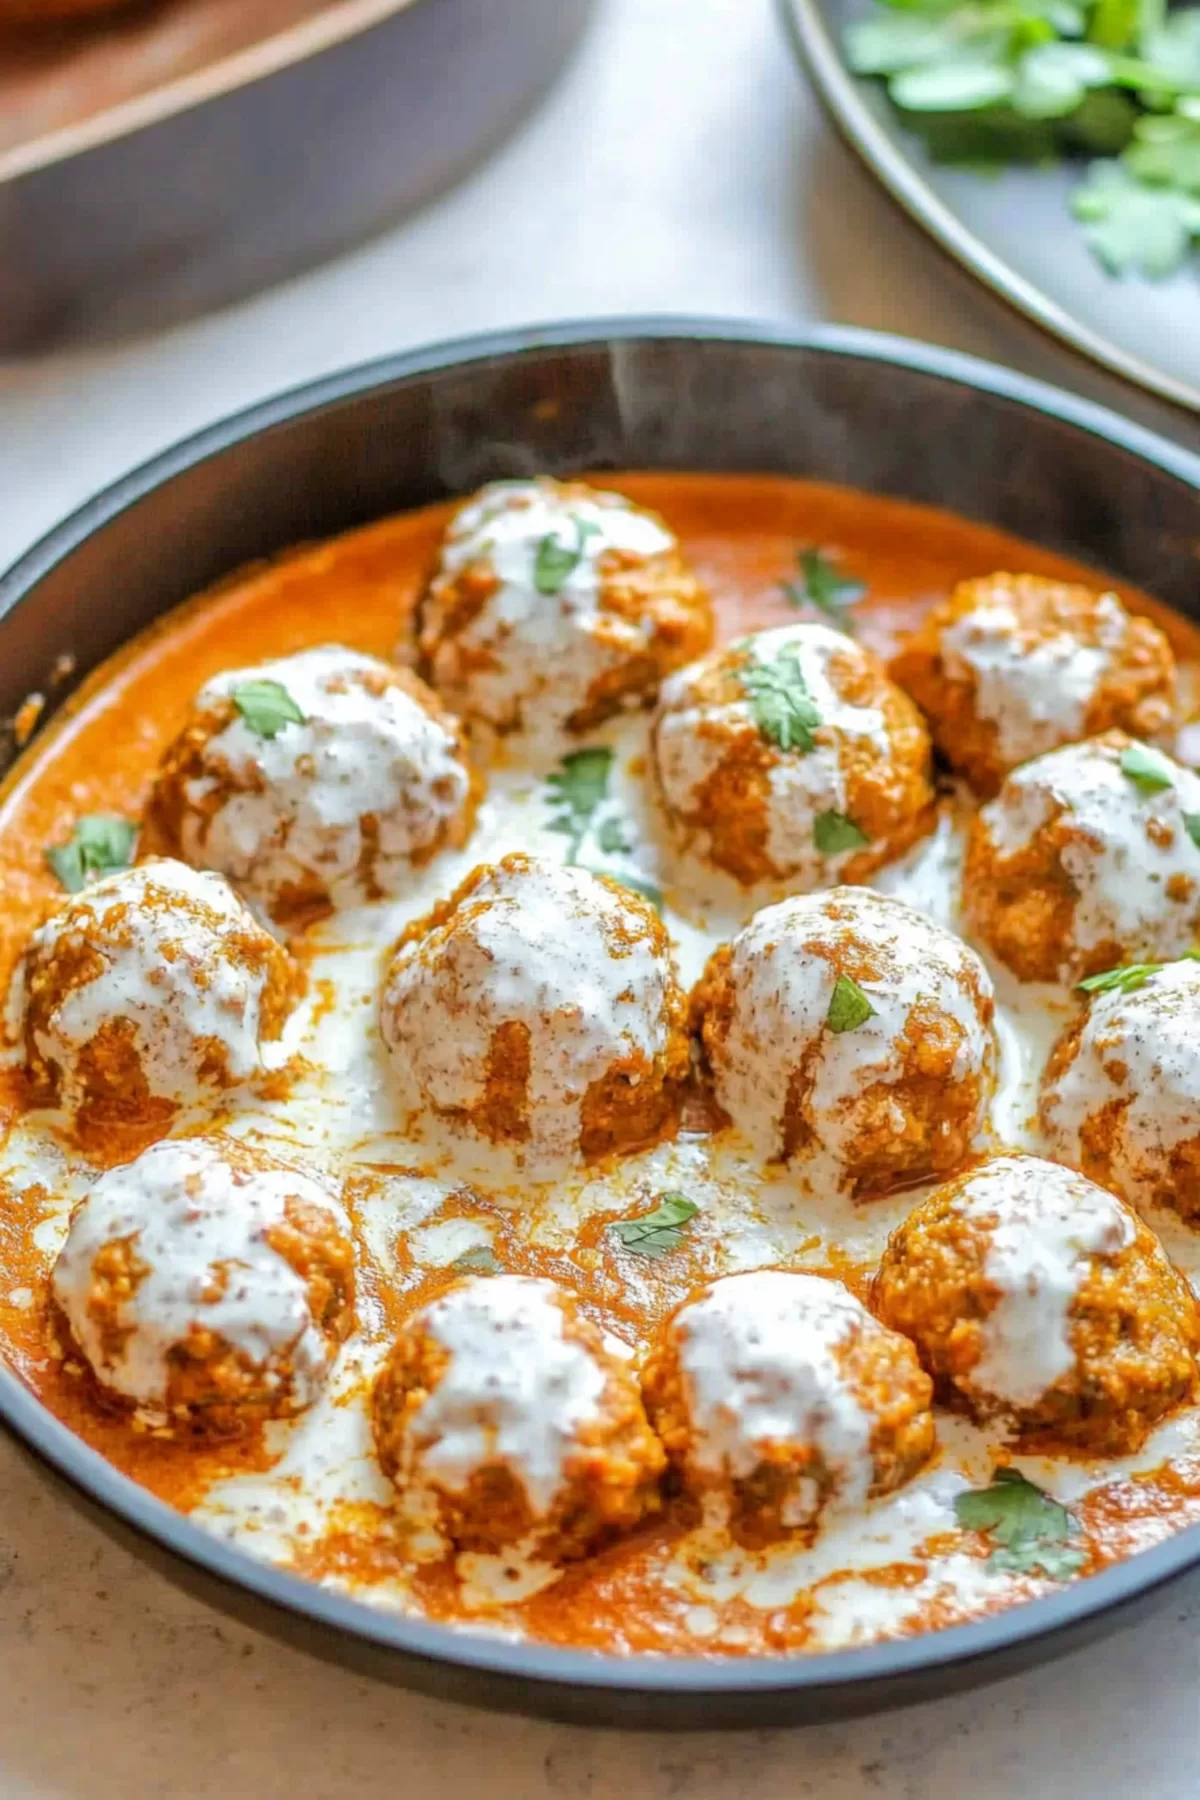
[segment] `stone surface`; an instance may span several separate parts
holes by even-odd
[[[948,343],[1058,381],[1196,442],[1196,425],[1074,360],[972,285],[907,223],[827,127],[792,66],[766,0],[599,0],[591,36],[556,92],[487,166],[382,240],[248,304],[159,337],[0,367],[0,565],[98,486],[184,433],[275,390],[384,351],[497,325],[637,310],[840,320]],[[1015,1795],[1143,1794],[1150,1800],[1191,1800],[1200,1782],[1200,1577],[1177,1585],[1151,1620],[1054,1666],[973,1694],[854,1724],[738,1737],[617,1736],[492,1717],[406,1695],[327,1667],[232,1624],[180,1593],[77,1515],[13,1446],[0,1440],[0,1792],[6,1800],[278,1794],[334,1800],[362,1789],[419,1797],[507,1800],[806,1800],[1009,1800]]]

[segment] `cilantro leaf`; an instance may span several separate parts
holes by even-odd
[[[1196,847],[1200,849],[1200,813],[1191,813],[1183,812],[1182,817],[1183,823],[1191,840]]]
[[[856,1029],[874,1015],[875,1010],[865,992],[853,978],[840,973],[836,979],[827,1014],[827,1024],[832,1031],[838,1034]]]
[[[1174,782],[1173,772],[1162,756],[1145,745],[1135,742],[1127,746],[1120,755],[1119,764],[1121,771],[1141,792],[1149,794],[1171,788]]]
[[[253,732],[268,740],[276,738],[289,723],[305,724],[305,716],[282,684],[272,679],[253,679],[241,683],[233,689],[230,697],[234,706]]]
[[[568,864],[574,864],[596,811],[606,798],[614,752],[606,746],[593,746],[568,753],[546,782],[550,805],[562,809],[546,824],[548,830],[564,835],[570,840],[566,860]]]
[[[609,1227],[625,1249],[642,1256],[658,1257],[678,1247],[683,1237],[683,1229],[699,1212],[699,1207],[681,1192],[672,1190],[658,1196],[659,1203],[653,1210],[634,1219],[614,1221]]]
[[[451,1266],[455,1271],[494,1274],[498,1273],[500,1266],[493,1250],[489,1244],[477,1244],[468,1248],[455,1259]]]
[[[629,853],[633,847],[627,838],[624,823],[619,817],[613,816],[602,822],[597,835],[597,846],[604,855]]]
[[[815,746],[813,731],[823,721],[809,693],[795,644],[784,644],[769,661],[753,655],[739,670],[739,678],[760,731],[766,739],[784,751],[811,752]]]
[[[570,521],[575,533],[574,543],[564,543],[553,530],[540,539],[535,556],[533,577],[536,590],[543,595],[556,595],[582,560],[588,538],[598,533],[600,526],[571,514]]]
[[[894,103],[903,110],[918,112],[967,112],[996,106],[1011,99],[1015,86],[1015,74],[996,51],[967,50],[903,70],[890,81],[889,92]]]
[[[77,821],[73,835],[66,844],[46,847],[46,860],[63,887],[70,893],[80,893],[91,877],[127,868],[132,862],[138,827],[129,820],[112,815],[85,815]]]
[[[851,609],[866,593],[866,584],[840,575],[834,563],[815,547],[809,547],[796,553],[800,579],[784,583],[784,592],[791,603],[798,607],[809,605],[827,616],[843,631],[853,633]]]
[[[870,840],[853,819],[841,812],[830,809],[817,815],[813,828],[813,839],[816,849],[823,854],[832,855],[864,847]]]
[[[1097,162],[1072,198],[1072,209],[1085,226],[1085,238],[1110,272],[1120,275],[1135,271],[1155,279],[1174,273],[1188,257],[1192,237],[1200,233],[1200,201],[1170,188],[1154,187],[1139,181],[1120,162]]]
[[[1140,990],[1151,976],[1171,965],[1167,962],[1145,962],[1119,966],[1084,978],[1076,984],[1078,989],[1089,994],[1117,991],[1127,994]],[[1176,961],[1200,960],[1200,950],[1194,949],[1183,953]],[[1190,815],[1195,818],[1200,826],[1200,816]]]
[[[1023,1573],[1041,1573],[1053,1580],[1064,1581],[1078,1573],[1088,1560],[1088,1552],[1070,1541],[1079,1535],[1077,1524],[1068,1510],[1013,1468],[997,1467],[990,1487],[957,1495],[954,1504],[957,1521],[963,1528],[988,1534],[995,1546],[987,1564],[992,1569]]]
[[[1035,45],[1022,56],[1018,64],[1012,98],[1012,106],[1020,114],[1035,119],[1063,117],[1075,111],[1090,89],[1103,87],[1111,83],[1111,64],[1108,56],[1093,45],[1055,41]]]

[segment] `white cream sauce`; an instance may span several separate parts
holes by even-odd
[[[200,1065],[209,1041],[222,1045],[230,1078],[245,1080],[265,1065],[258,1034],[265,977],[229,951],[229,938],[262,931],[223,878],[170,859],[160,859],[98,879],[72,898],[32,935],[30,950],[16,973],[13,1010],[19,1032],[24,1009],[23,987],[32,961],[43,963],[77,943],[102,960],[103,971],[69,989],[35,1037],[40,1054],[59,1068],[61,1100],[67,1111],[76,1111],[86,1096],[80,1058],[102,1026],[119,1018],[133,1027],[138,1057],[151,1094],[184,1103],[195,1100],[201,1091]]]
[[[921,1189],[859,1204],[768,1169],[736,1132],[713,1139],[688,1135],[605,1169],[576,1171],[539,1182],[502,1152],[444,1137],[407,1117],[379,1034],[378,1001],[384,956],[409,920],[423,915],[475,865],[515,849],[561,859],[565,840],[547,829],[554,802],[528,764],[493,770],[473,838],[465,850],[440,853],[399,900],[347,910],[312,930],[312,984],[288,1038],[304,1060],[284,1101],[244,1093],[222,1128],[334,1182],[360,1171],[368,1185],[347,1187],[346,1206],[365,1251],[386,1270],[402,1237],[428,1267],[448,1266],[473,1245],[490,1242],[499,1216],[522,1242],[570,1256],[594,1214],[642,1210],[648,1195],[681,1188],[700,1208],[676,1257],[704,1249],[694,1281],[775,1264],[821,1272],[834,1250],[867,1267],[877,1263],[889,1234],[921,1197]],[[1200,1450],[1197,1414],[1180,1414],[1153,1435],[1139,1455],[1118,1461],[1015,1457],[997,1433],[936,1410],[940,1452],[903,1490],[837,1513],[803,1552],[781,1546],[752,1557],[707,1524],[672,1548],[660,1575],[695,1601],[697,1650],[722,1649],[704,1630],[706,1595],[737,1592],[766,1612],[812,1593],[817,1607],[814,1641],[833,1647],[905,1630],[928,1597],[961,1597],[961,1617],[980,1596],[1024,1597],[1042,1586],[954,1549],[953,1493],[986,1484],[996,1461],[1013,1462],[1048,1490],[1073,1500],[1116,1478]],[[390,1340],[378,1301],[364,1282],[357,1302],[358,1327],[311,1407],[298,1418],[268,1426],[267,1443],[279,1459],[268,1472],[232,1476],[211,1489],[192,1517],[264,1559],[290,1564],[364,1503],[374,1509],[370,1531],[387,1535],[395,1497],[373,1454],[368,1408],[370,1383]],[[586,836],[580,859],[658,884],[685,986],[697,979],[714,945],[731,937],[765,899],[678,865],[667,848],[644,774],[648,727],[641,716],[621,720],[589,739],[615,751],[610,793]],[[993,966],[1001,1057],[991,1127],[1000,1146],[1037,1150],[1037,1092],[1045,1056],[1076,1005],[1063,989],[1023,985]],[[43,1112],[18,1121],[0,1152],[0,1172],[18,1204],[39,1207],[34,1237],[47,1274],[65,1239],[70,1211],[96,1174],[60,1141],[57,1115]],[[956,874],[971,800],[962,792],[928,840],[878,877],[878,884],[961,933]],[[479,1609],[479,1629],[519,1636],[520,1620],[505,1624],[504,1595],[548,1579],[544,1567],[517,1557],[511,1564],[463,1567],[463,1605]],[[419,1606],[400,1557],[394,1572],[342,1570],[324,1579],[372,1604],[411,1611]],[[1200,1280],[1200,1237],[1170,1214],[1152,1219],[1179,1265]],[[620,1275],[633,1305],[654,1299],[660,1265],[626,1254]],[[925,1580],[900,1594],[871,1579],[898,1561],[925,1566]],[[604,857],[597,841],[602,823],[621,819],[632,849]],[[462,1216],[461,1195],[471,1187],[490,1197],[491,1210]],[[407,1556],[437,1558],[443,1546],[405,1538]],[[337,1006],[326,1011],[319,996],[324,981],[336,984]],[[50,1198],[23,1198],[36,1182]]]
[[[545,480],[492,483],[457,513],[447,533],[428,606],[449,604],[459,577],[469,568],[488,572],[497,584],[477,613],[436,648],[433,657],[434,680],[456,703],[501,731],[520,724],[535,738],[553,734],[583,704],[598,677],[646,648],[650,635],[642,625],[603,609],[604,556],[615,551],[624,559],[648,559],[677,548],[677,542],[656,517],[617,495],[600,491],[568,497],[556,482]],[[539,548],[547,539],[576,559],[554,592],[540,592],[536,580]]]
[[[228,1161],[218,1137],[160,1141],[129,1164],[101,1174],[76,1212],[53,1273],[53,1289],[81,1349],[104,1384],[153,1414],[167,1404],[171,1351],[198,1329],[215,1333],[263,1373],[265,1387],[283,1386],[282,1361],[290,1365],[292,1400],[301,1407],[312,1402],[333,1358],[330,1347],[313,1319],[305,1281],[268,1240],[271,1229],[283,1222],[288,1199],[321,1209],[344,1226],[338,1207],[321,1183],[298,1171],[269,1165],[249,1173]],[[123,1334],[118,1348],[107,1344],[89,1307],[98,1252],[120,1240],[128,1241],[142,1274],[115,1312],[114,1325]]]
[[[1035,1157],[1001,1157],[983,1166],[959,1192],[954,1210],[987,1229],[989,1244],[984,1268],[988,1281],[999,1290],[999,1299],[982,1323],[983,1355],[970,1372],[971,1383],[1000,1402],[1019,1407],[1032,1406],[1074,1365],[1075,1354],[1070,1337],[1070,1313],[1094,1255],[1114,1255],[1134,1241],[1134,1223],[1119,1201],[1081,1175]]]
[[[764,1447],[773,1443],[812,1445],[834,1475],[840,1502],[852,1505],[865,1499],[872,1473],[870,1446],[872,1419],[843,1373],[839,1351],[864,1330],[880,1329],[843,1284],[800,1273],[764,1269],[730,1276],[713,1284],[678,1314],[672,1328],[688,1399],[692,1441],[688,1459],[698,1470],[745,1479],[760,1465]],[[803,1516],[815,1511],[815,1488]]]
[[[984,965],[961,939],[902,901],[864,889],[840,888],[830,893],[792,898],[761,911],[734,940],[729,976],[735,994],[732,1022],[713,1067],[715,1092],[722,1107],[766,1159],[781,1154],[785,1112],[794,1073],[804,1059],[811,1083],[804,1105],[816,1139],[801,1175],[812,1183],[849,1181],[862,1121],[859,1105],[867,1091],[902,1080],[907,1062],[902,1036],[918,1016],[922,1036],[935,1042],[959,1034],[952,1074],[957,1081],[976,1073],[985,1101],[996,1054],[995,1036],[979,1010],[994,990]],[[858,983],[874,1011],[850,1032],[830,1030],[828,1016],[839,972],[838,943],[869,945],[881,974]]]
[[[607,1373],[587,1347],[564,1333],[565,1317],[553,1282],[501,1274],[469,1280],[425,1308],[415,1323],[450,1354],[448,1365],[427,1398],[408,1421],[406,1469],[411,1479],[455,1494],[464,1491],[475,1474],[488,1464],[503,1463],[524,1490],[535,1518],[544,1517],[561,1491],[566,1462],[579,1448],[578,1426],[597,1416]]]
[[[1049,636],[1036,636],[1022,628],[1012,608],[996,598],[957,619],[941,633],[941,650],[948,674],[959,681],[969,674],[975,684],[975,711],[997,728],[997,747],[1003,760],[1016,765],[1083,734],[1089,704],[1128,634],[1128,616],[1114,594],[1099,594],[1094,598],[1095,643],[1083,643],[1076,632],[1062,631]]]
[[[367,843],[363,820],[370,821],[370,875],[382,892],[397,892],[407,879],[413,859],[428,851],[466,804],[470,777],[450,731],[395,682],[386,663],[343,647],[325,646],[251,668],[224,673],[207,684],[196,699],[199,709],[211,708],[248,682],[274,682],[283,688],[305,720],[287,723],[272,738],[261,735],[239,713],[209,741],[204,754],[206,773],[187,784],[187,797],[198,810],[183,817],[181,843],[190,860],[222,871],[269,910],[280,891],[315,877],[338,905],[364,899],[361,864]],[[214,789],[227,796],[209,818],[203,810]]]
[[[843,752],[868,745],[873,756],[887,756],[889,741],[882,711],[844,701],[830,676],[831,659],[860,659],[863,653],[854,640],[823,624],[808,623],[762,631],[738,645],[752,647],[754,661],[768,665],[786,651],[793,654],[821,722],[813,731],[814,748],[806,753],[773,751],[767,777],[767,853],[774,867],[805,887],[832,884],[855,852],[819,853],[814,842],[814,822],[823,812],[846,810]],[[698,680],[728,658],[728,645],[669,677],[662,685],[654,732],[655,770],[669,811],[684,820],[702,808],[704,787],[742,736],[762,738],[749,698],[714,704],[699,699]]]
[[[1061,852],[1062,865],[1078,891],[1063,971],[1078,952],[1114,941],[1125,946],[1128,957],[1164,959],[1179,955],[1191,945],[1200,904],[1200,849],[1185,826],[1184,817],[1200,815],[1200,777],[1159,752],[1154,753],[1171,776],[1171,785],[1150,793],[1137,786],[1121,769],[1118,749],[1095,740],[1049,752],[1010,774],[999,797],[982,809],[991,840],[1001,859],[1019,853],[1055,814],[1070,835]],[[1172,899],[1167,887],[1174,876],[1190,884],[1186,900]]]

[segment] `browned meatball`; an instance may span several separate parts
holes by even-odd
[[[1059,749],[1022,766],[1007,777],[997,798],[982,808],[971,824],[963,877],[963,907],[989,948],[1023,980],[1071,982],[1128,962],[1181,956],[1200,932],[1200,846],[1192,835],[1200,818],[1200,776],[1114,731],[1101,738]]]
[[[261,1069],[261,1045],[279,1037],[297,992],[299,976],[284,948],[257,923],[224,879],[163,858],[108,875],[72,897],[34,933],[19,972],[17,994],[27,1066],[36,1083],[50,1091],[69,1112],[97,1122],[169,1121],[178,1108],[220,1093]]]
[[[420,615],[419,646],[429,678],[458,711],[499,731],[581,732],[621,709],[651,701],[664,674],[705,650],[713,637],[709,600],[681,555],[677,540],[659,517],[619,495],[545,477],[486,486],[454,514]]]
[[[653,766],[667,817],[681,843],[746,887],[785,881],[797,891],[862,880],[911,845],[933,822],[929,737],[912,701],[889,681],[880,659],[851,639],[823,624],[800,624],[758,633],[685,668],[664,683],[653,727]]]
[[[337,908],[396,896],[444,845],[462,846],[471,831],[479,783],[467,764],[459,724],[417,676],[336,644],[218,676],[199,691],[188,723],[163,756],[152,802],[153,821],[173,849],[194,866],[221,871],[274,920],[292,926],[312,921]]]
[[[1166,636],[1146,618],[1130,616],[1116,595],[1039,576],[1000,573],[960,583],[948,600],[933,608],[892,661],[891,674],[926,712],[937,747],[980,795],[991,798],[1010,769],[1060,746],[1118,727],[1136,737],[1155,736],[1168,728],[1174,719],[1176,676],[1174,656]]]
[[[98,1179],[76,1211],[52,1276],[54,1297],[98,1382],[111,1396],[152,1419],[176,1420],[222,1432],[303,1409],[315,1399],[353,1319],[354,1256],[341,1208],[316,1180],[232,1139],[216,1136],[163,1141]]]
[[[1200,1322],[1191,1289],[1154,1236],[1124,1202],[1066,1168],[1030,1156],[998,1157],[936,1190],[893,1232],[873,1284],[872,1307],[886,1324],[913,1340],[943,1399],[964,1407],[982,1421],[997,1420],[1027,1446],[1071,1447],[1094,1455],[1122,1455],[1137,1450],[1160,1417],[1195,1392]]]
[[[1093,994],[1056,1045],[1043,1076],[1040,1113],[1043,1132],[1055,1156],[1138,1206],[1156,1203],[1171,1207],[1191,1221],[1200,1215],[1200,962],[1183,960],[1134,970],[1113,988]]]
[[[663,1450],[647,1423],[635,1381],[566,1291],[546,1280],[499,1274],[460,1281],[418,1312],[401,1331],[373,1390],[373,1426],[380,1463],[401,1491],[409,1517],[434,1524],[456,1549],[495,1552],[520,1545],[545,1560],[560,1561],[585,1555],[617,1532],[630,1529],[658,1507]]]
[[[381,1006],[381,1028],[401,1090],[416,1105],[492,1143],[506,1143],[538,1157],[589,1159],[642,1146],[674,1130],[689,1062],[685,998],[679,985],[666,932],[654,908],[628,889],[585,871],[515,853],[474,871],[450,898],[405,933],[388,966]]]
[[[996,1070],[993,987],[980,958],[953,934],[899,900],[861,888],[835,888],[826,894],[790,898],[757,914],[731,943],[716,950],[692,996],[692,1012],[719,1105],[763,1157],[787,1160],[818,1189],[832,1184],[863,1195],[949,1172],[961,1165],[986,1121]]]
[[[647,1360],[642,1386],[649,1414],[686,1489],[702,1500],[713,1500],[738,1540],[753,1547],[796,1533],[811,1534],[820,1513],[831,1502],[854,1505],[903,1485],[929,1456],[933,1446],[932,1387],[909,1342],[880,1325],[840,1282],[814,1275],[767,1269],[720,1278],[672,1314]]]

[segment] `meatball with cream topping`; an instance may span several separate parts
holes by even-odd
[[[413,1103],[490,1142],[510,1145],[535,1157],[591,1159],[649,1144],[674,1130],[689,1059],[685,1006],[663,924],[646,900],[609,879],[514,852],[495,865],[479,867],[427,918],[409,927],[388,964],[380,1024],[400,1090]]]
[[[580,1557],[619,1531],[630,1529],[659,1505],[658,1483],[666,1458],[648,1425],[635,1380],[567,1292],[548,1280],[504,1274],[462,1280],[420,1310],[402,1329],[375,1385],[372,1424],[380,1463],[401,1492],[409,1516],[434,1523],[459,1550],[497,1552],[519,1546],[550,1562]]]
[[[1071,1170],[1035,1157],[1014,1155],[994,1159],[936,1190],[892,1233],[872,1288],[872,1308],[885,1323],[913,1341],[943,1400],[962,1406],[982,1422],[997,1422],[1022,1441],[1068,1447],[1099,1456],[1135,1452],[1160,1417],[1194,1393],[1200,1324],[1192,1291],[1154,1236],[1123,1201]]]
[[[1057,747],[1117,728],[1139,737],[1155,736],[1172,726],[1175,707],[1175,662],[1167,637],[1146,618],[1130,616],[1116,595],[1039,576],[1000,573],[959,583],[949,599],[933,608],[892,661],[891,674],[925,711],[938,749],[981,796],[994,797],[1009,770]]]
[[[200,689],[187,725],[164,755],[152,804],[153,817],[174,849],[195,866],[220,870],[276,922],[302,923],[344,906],[395,896],[442,846],[464,844],[473,823],[476,787],[465,758],[459,725],[425,684],[408,672],[340,646],[325,646],[252,668],[222,673]]]
[[[812,1530],[821,1511],[830,1502],[853,1506],[902,1486],[927,1459],[933,1447],[932,1386],[909,1343],[880,1324],[840,1282],[815,1275],[767,1269],[719,1278],[671,1315],[647,1361],[642,1386],[650,1417],[687,1491],[703,1500],[715,1498],[735,1538],[751,1547]]]
[[[76,1210],[52,1275],[52,1294],[101,1389],[147,1416],[180,1421],[223,1432],[304,1409],[315,1399],[353,1319],[354,1258],[342,1209],[318,1181],[238,1141],[218,1136],[164,1141],[100,1176]]]
[[[1045,1138],[1054,1155],[1138,1206],[1158,1202],[1195,1221],[1200,1212],[1200,962],[1183,960],[1158,967],[1133,968],[1109,990],[1096,992],[1057,1044],[1043,1078],[1040,1115]]]
[[[259,925],[223,878],[169,859],[154,859],[96,880],[69,900],[34,933],[19,969],[15,994],[27,1067],[35,1083],[86,1122],[168,1122],[179,1107],[214,1097],[259,1072],[264,1042],[279,1038],[298,988],[298,973],[284,949]]]
[[[984,943],[1022,980],[1071,982],[1129,961],[1169,959],[1184,954],[1200,928],[1200,832],[1200,777],[1163,754],[1115,732],[1035,758],[1007,777],[997,798],[983,807],[971,825],[964,870],[962,903]]]
[[[758,913],[730,944],[715,951],[692,997],[693,1024],[700,1033],[716,1099],[733,1123],[767,1159],[782,1159],[861,1194],[945,1174],[961,1165],[986,1118],[996,1071],[993,985],[979,957],[950,932],[903,902],[867,889],[836,888],[825,894],[788,899]]]
[[[852,639],[822,624],[801,624],[757,633],[677,673],[664,684],[653,726],[653,765],[666,816],[682,845],[747,887],[785,881],[800,890],[863,880],[929,829],[933,819],[929,737],[912,701],[888,680],[880,659]]]
[[[678,541],[658,516],[614,493],[545,478],[490,484],[460,508],[451,522],[420,615],[419,648],[431,681],[466,718],[483,721],[496,731],[581,732],[620,710],[650,701],[665,674],[706,649],[713,636],[708,598],[682,557]]]

